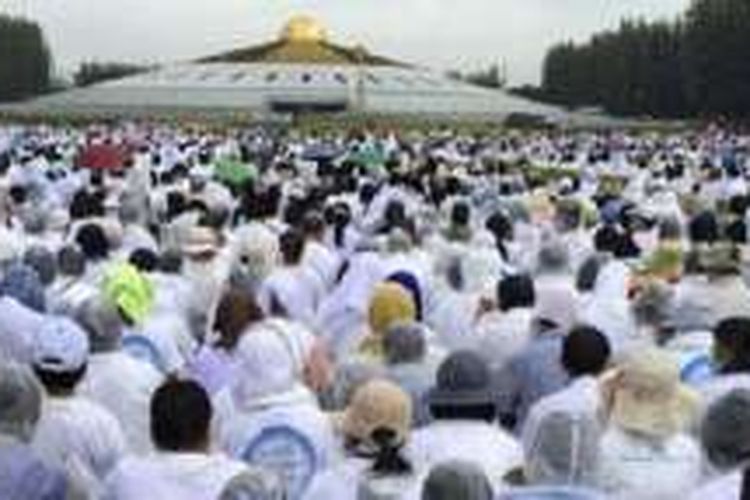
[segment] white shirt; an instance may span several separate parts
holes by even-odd
[[[43,325],[45,320],[44,316],[28,308],[9,296],[1,296],[0,301],[0,359],[13,360],[20,363],[27,363],[31,361],[33,344],[36,333]]]
[[[407,446],[406,454],[412,458],[416,467],[427,470],[445,461],[460,460],[476,463],[483,469],[496,489],[503,486],[505,475],[513,469],[523,465],[523,453],[517,441],[498,426],[478,421],[438,421],[414,432],[411,441]]]
[[[595,472],[597,486],[616,498],[646,500],[673,500],[694,489],[701,477],[702,456],[698,443],[689,436],[680,434],[668,438],[658,443],[639,438],[613,427],[604,434],[600,443],[600,451],[597,470]]]
[[[41,417],[37,425],[31,444],[40,457],[48,463],[63,470],[81,472],[88,478],[95,481],[102,481],[127,451],[127,446],[119,423],[111,413],[99,405],[83,397],[72,396],[65,398],[51,397],[44,401]]]
[[[220,454],[212,455],[197,453],[168,453],[164,452],[141,458],[132,457],[123,460],[107,479],[104,490],[103,500],[139,500],[149,498],[163,500],[217,500],[226,486],[232,479],[249,469],[244,463],[232,460]]]
[[[85,376],[78,389],[78,393],[100,404],[111,412],[118,420],[133,452],[143,454],[153,449],[150,433],[150,404],[152,395],[162,381],[162,376],[155,368],[122,352],[111,352],[91,355]]]

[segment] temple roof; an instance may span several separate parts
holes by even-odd
[[[406,66],[404,64],[382,56],[371,54],[362,46],[347,47],[329,42],[326,28],[310,16],[295,16],[284,25],[277,40],[262,44],[232,50],[200,59],[196,62],[205,63],[279,63],[389,66]]]

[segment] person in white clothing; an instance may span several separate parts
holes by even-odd
[[[254,326],[241,338],[235,353],[237,363],[236,374],[225,389],[216,395],[217,415],[216,430],[220,447],[231,456],[254,465],[267,466],[282,476],[290,498],[297,499],[303,494],[313,476],[334,462],[337,450],[330,421],[321,411],[313,394],[304,384],[303,369],[295,339],[273,319]]]
[[[696,487],[701,477],[702,458],[698,443],[686,433],[689,424],[695,416],[697,397],[680,383],[678,364],[665,352],[652,347],[632,352],[619,367],[619,373],[609,383],[608,409],[609,425],[601,440],[597,465],[594,475],[596,486],[616,498],[650,500],[663,500],[674,499]]]
[[[92,352],[90,356],[86,373],[78,389],[78,393],[91,399],[111,411],[119,421],[132,451],[137,454],[143,454],[152,450],[149,432],[148,407],[153,393],[161,383],[163,376],[151,365],[130,355],[119,349],[123,326],[117,310],[106,301],[98,297],[85,302],[77,314],[78,322],[88,333]]]
[[[151,433],[157,452],[148,456],[125,458],[107,479],[102,497],[105,500],[136,500],[147,497],[169,500],[217,500],[230,482],[239,476],[250,473],[258,475],[265,474],[258,470],[252,470],[245,464],[222,455],[210,453],[209,429],[212,416],[212,407],[207,394],[197,383],[189,381],[168,381],[157,390],[151,402]]]
[[[342,417],[340,427],[346,458],[340,463],[318,474],[304,496],[304,500],[355,500],[379,491],[384,494],[391,493],[387,498],[416,500],[420,484],[419,475],[402,451],[408,440],[412,416],[412,405],[409,396],[396,385],[381,379],[374,379],[358,387]]]
[[[532,406],[523,427],[522,437],[526,462],[525,473],[529,482],[536,484],[590,485],[592,471],[588,464],[578,461],[579,470],[571,470],[567,477],[562,477],[556,464],[565,463],[564,459],[559,460],[539,448],[552,437],[560,441],[551,444],[559,449],[569,449],[568,458],[575,458],[577,453],[575,439],[582,447],[587,443],[597,443],[603,426],[603,405],[599,378],[608,365],[610,349],[606,336],[592,327],[580,326],[575,328],[564,338],[561,360],[563,366],[572,379],[565,389],[541,399]],[[565,441],[566,435],[572,441]],[[572,468],[575,463],[567,463]]]
[[[461,460],[475,463],[481,466],[496,489],[502,487],[507,473],[523,464],[522,450],[516,440],[502,429],[496,422],[497,412],[494,395],[492,391],[490,371],[481,357],[469,351],[460,351],[449,356],[438,369],[436,385],[429,395],[430,407],[434,422],[415,432],[406,452],[414,461],[415,466],[426,469],[446,460]]]
[[[43,405],[42,413],[32,440],[32,447],[46,462],[63,470],[82,484],[90,495],[97,495],[101,482],[127,452],[127,445],[120,425],[116,418],[103,407],[84,397],[76,395],[75,391],[86,371],[89,352],[89,343],[86,333],[77,325],[67,318],[49,318],[36,337],[33,355],[33,367],[48,395]]]
[[[266,313],[270,315],[279,315],[311,325],[314,324],[316,308],[322,298],[318,279],[312,270],[304,265],[302,261],[305,250],[305,242],[301,233],[294,230],[289,230],[280,237],[280,250],[282,257],[283,265],[275,269],[261,284],[258,295],[259,303]]]
[[[750,389],[734,389],[720,398],[710,406],[701,424],[701,440],[704,452],[711,465],[719,475],[713,478],[689,495],[690,500],[717,500],[746,498],[749,493],[747,489],[750,484],[747,469],[750,456]]]

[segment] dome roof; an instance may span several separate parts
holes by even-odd
[[[279,37],[282,41],[301,43],[318,43],[327,41],[327,33],[325,28],[321,23],[311,16],[305,15],[296,15],[289,20],[284,26]]]

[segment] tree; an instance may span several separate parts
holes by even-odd
[[[45,92],[49,89],[52,63],[50,52],[46,43],[42,30],[38,24],[23,19],[0,15],[0,101],[8,101],[22,99]]]
[[[126,63],[108,62],[84,62],[79,67],[74,76],[74,82],[76,86],[83,87],[109,80],[117,79],[148,71],[150,67]]]

